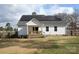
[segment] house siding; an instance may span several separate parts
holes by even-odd
[[[65,27],[57,27],[57,31],[54,31],[54,27],[52,26],[53,27],[49,26],[49,31],[46,31],[46,26],[43,26],[41,30],[42,34],[47,35],[65,35],[66,34],[65,29]]]
[[[25,35],[27,35],[28,34],[27,30],[27,26],[19,26],[18,29],[18,36]]]

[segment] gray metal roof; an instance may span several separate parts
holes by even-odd
[[[40,21],[61,21],[61,19],[56,16],[52,16],[48,15],[50,16],[40,15],[23,15],[20,19],[20,21],[29,21],[33,18],[35,18]]]

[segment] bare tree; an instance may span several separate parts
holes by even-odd
[[[77,24],[77,16],[78,16],[75,12],[72,14],[60,13],[56,16],[60,18],[68,25],[69,32],[70,31],[72,31],[75,36],[76,34],[77,26],[76,22]]]

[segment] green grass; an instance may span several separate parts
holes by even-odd
[[[46,53],[50,54],[54,53],[52,54],[78,54],[79,52],[79,45],[77,44],[63,44],[63,46],[58,45],[57,49],[56,47],[49,49],[41,49],[41,51],[37,53],[41,53],[46,54]]]
[[[8,39],[0,40],[0,53],[17,53],[15,54],[23,53],[27,53],[42,54],[78,54],[79,52],[79,36],[47,36],[49,37],[41,38],[34,38],[24,39],[26,40],[21,39],[17,40],[18,39],[14,39],[6,40]],[[15,47],[13,50],[9,50],[8,46],[9,47],[13,47],[14,46],[18,46],[19,47],[18,51]],[[8,48],[6,51],[5,48]],[[33,49],[37,49],[35,50],[33,50]],[[30,49],[31,49],[32,49],[31,51]]]

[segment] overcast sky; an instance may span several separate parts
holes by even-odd
[[[79,5],[77,4],[73,5],[75,4],[62,4],[64,5],[60,4],[62,5],[52,4],[34,4],[36,5],[32,4],[27,4],[29,5],[25,4],[27,5],[23,4],[0,4],[0,26],[5,26],[6,23],[9,22],[13,25],[11,26],[15,26],[22,15],[30,15],[33,13],[31,12],[36,12],[38,14],[49,15],[53,15],[59,13],[64,13],[71,14],[76,10],[74,9],[79,9]]]

